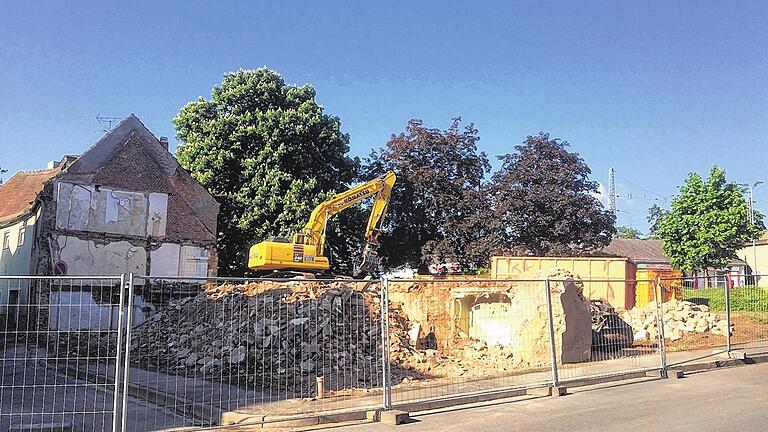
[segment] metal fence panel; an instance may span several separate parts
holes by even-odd
[[[398,406],[481,395],[489,396],[509,390],[548,385],[551,381],[550,356],[547,340],[547,319],[544,281],[505,280],[481,278],[447,278],[442,280],[418,279],[393,279],[388,281],[389,321],[389,356],[392,406]],[[513,319],[527,313],[528,322]]]
[[[558,345],[555,356],[560,381],[565,384],[587,379],[662,369],[660,330],[655,291],[653,281],[645,281],[610,279],[602,280],[596,279],[584,280],[551,278],[550,283],[553,301],[549,306],[561,311],[567,307],[568,296],[562,293],[573,287],[585,297],[581,300],[587,304],[591,327],[585,330],[590,336],[590,349],[588,355],[577,361],[568,361],[564,356],[566,351]],[[634,303],[635,287],[640,284],[651,288],[644,296],[650,301],[643,306],[625,307]],[[562,324],[555,319],[555,334],[560,334],[564,341],[569,332],[566,315],[566,330],[561,329]]]
[[[121,323],[123,301],[121,277],[70,277],[0,276],[1,317],[0,328],[0,371],[0,430],[6,431],[45,425],[68,427],[75,431],[112,430],[115,423],[115,407],[122,402],[116,391],[118,384],[114,379],[99,379],[88,375],[87,369],[95,367],[114,372],[119,354],[108,346],[93,345],[92,341],[117,337]]]
[[[132,329],[127,339],[128,373],[125,381],[127,394],[163,405],[178,416],[172,420],[165,416],[144,418],[141,427],[146,430],[188,426],[196,428],[235,423],[246,424],[299,419],[316,415],[381,407],[383,381],[381,304],[379,282],[344,279],[308,279],[304,280],[138,278],[142,283],[134,283],[135,297],[156,305]]]
[[[765,353],[768,348],[768,284],[758,285],[756,281],[768,281],[768,278],[758,275],[753,275],[745,280],[728,275],[730,279],[729,305],[730,318],[733,328],[732,347],[750,353]]]
[[[443,401],[457,404],[464,396],[501,397],[526,388],[576,383],[580,380],[638,372],[693,361],[731,348],[764,353],[768,347],[768,289],[749,284],[758,278],[730,277],[659,279],[655,281],[574,279],[565,276],[534,280],[455,277],[376,280],[326,279],[145,278],[128,274],[120,277],[0,277],[0,366],[0,431],[44,422],[72,426],[74,430],[147,431],[174,428],[198,429],[226,425],[302,420],[327,414],[407,406],[417,403]]]
[[[699,360],[717,353],[728,353],[730,341],[729,328],[734,329],[730,321],[728,297],[733,289],[731,280],[723,274],[706,277],[661,278],[658,283],[669,298],[662,306],[666,341],[667,359],[669,365],[675,365]]]

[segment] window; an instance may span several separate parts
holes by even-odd
[[[10,231],[6,230],[4,233],[3,238],[3,249],[10,249]]]
[[[17,247],[21,247],[24,243],[25,239],[25,235],[27,227],[27,221],[25,220],[24,222],[23,220],[19,229],[18,240]]]

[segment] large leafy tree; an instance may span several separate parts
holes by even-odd
[[[247,251],[253,243],[274,235],[287,235],[302,225],[314,206],[333,193],[347,188],[355,175],[358,162],[348,157],[349,137],[341,131],[340,119],[326,113],[316,101],[314,87],[288,85],[278,73],[264,68],[256,70],[242,70],[226,74],[221,85],[214,87],[210,99],[201,98],[184,106],[174,120],[179,141],[183,144],[176,153],[180,162],[221,204],[219,219],[219,270],[221,275],[243,275],[246,271]],[[337,225],[329,227],[329,242],[341,258],[349,256],[348,249],[354,246],[340,233],[350,230]],[[353,224],[356,218],[341,216],[340,224]],[[336,259],[341,266],[348,267],[348,261]]]
[[[495,212],[490,222],[496,226],[490,242],[496,242],[491,248],[509,253],[540,256],[555,255],[582,255],[590,253],[607,245],[615,232],[615,218],[596,198],[598,183],[589,179],[591,170],[578,154],[567,151],[568,142],[550,138],[549,134],[541,133],[536,136],[528,136],[522,145],[515,146],[515,153],[498,156],[503,164],[500,170],[493,175],[491,189]]]
[[[709,173],[709,177],[706,181],[697,173],[691,173],[679,190],[679,195],[673,199],[670,211],[665,213],[658,226],[658,234],[664,241],[664,252],[669,257],[673,267],[688,271],[695,269],[724,268],[735,255],[736,250],[742,248],[745,243],[758,234],[759,228],[763,226],[761,214],[756,214],[756,224],[751,223],[750,218],[749,207],[743,196],[743,192],[736,183],[727,181],[725,172],[715,165]]]
[[[471,123],[461,127],[461,118],[455,118],[446,130],[425,127],[421,120],[409,120],[405,132],[391,136],[385,147],[371,153],[362,171],[369,177],[380,175],[387,170],[394,170],[398,177],[392,196],[386,225],[388,229],[381,237],[382,255],[387,266],[391,268],[407,265],[423,268],[431,263],[448,262],[459,262],[469,269],[487,266],[488,254],[477,240],[485,235],[487,204],[482,186],[484,177],[490,168],[486,155],[477,150],[478,132]]]

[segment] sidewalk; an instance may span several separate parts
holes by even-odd
[[[249,389],[202,379],[170,375],[161,372],[130,368],[130,385],[137,391],[149,391],[163,395],[164,406],[177,412],[195,413],[198,417],[207,415],[211,424],[218,424],[225,413],[230,413],[229,419],[260,421],[288,416],[295,416],[372,409],[382,406],[382,389],[375,389],[350,396],[331,397],[323,399],[287,399],[275,390],[256,388]],[[440,379],[394,385],[392,395],[393,405],[413,404],[438,399],[470,394],[479,394],[506,389],[528,387],[550,383],[552,379],[549,368],[534,370],[528,370],[496,377],[481,379]],[[633,371],[660,369],[660,356],[655,352],[650,354],[585,363],[563,365],[559,367],[560,381],[566,385],[580,383],[591,377],[617,375]],[[695,351],[668,353],[667,364],[671,366],[694,362],[726,358],[722,355],[713,355],[714,347]],[[738,347],[749,354],[768,352],[768,344],[761,342]],[[89,366],[89,372],[95,372],[113,381],[114,370],[103,366]],[[156,396],[149,402],[158,403]]]

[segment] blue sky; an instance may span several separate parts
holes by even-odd
[[[190,2],[104,3],[21,2],[4,4],[0,33],[0,165],[11,171],[40,168],[63,154],[80,153],[100,137],[96,115],[121,117],[135,112],[156,135],[174,136],[171,120],[185,103],[209,92],[226,71],[266,66],[282,73],[288,83],[313,84],[326,111],[340,117],[351,138],[353,154],[362,155],[385,143],[390,134],[402,131],[408,118],[421,118],[430,127],[447,127],[454,115],[475,123],[481,134],[480,146],[491,156],[508,152],[528,135],[543,131],[568,140],[592,168],[594,179],[606,185],[609,166],[617,170],[619,222],[645,228],[646,210],[655,200],[664,206],[689,171],[706,172],[714,162],[725,168],[730,178],[743,182],[768,179],[768,144],[768,2],[384,2]],[[758,209],[768,211],[768,184],[755,189]]]

